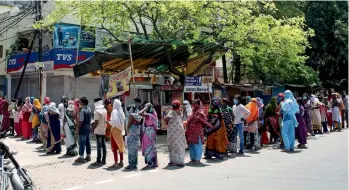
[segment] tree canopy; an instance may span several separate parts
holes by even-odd
[[[39,23],[40,27],[48,26],[60,21],[66,14],[75,14],[82,19],[82,24],[94,27],[99,27],[108,31],[118,43],[125,42],[130,38],[129,33],[134,38],[150,40],[161,40],[165,41],[178,40],[189,45],[198,41],[222,45],[230,49],[228,53],[233,60],[239,63],[239,71],[234,75],[244,75],[267,82],[280,82],[310,84],[318,82],[317,74],[311,68],[303,65],[308,58],[305,54],[305,50],[310,47],[307,39],[313,35],[313,31],[305,26],[304,17],[286,18],[276,18],[272,15],[277,11],[273,2],[261,2],[235,1],[229,2],[207,1],[133,1],[129,2],[105,0],[95,1],[56,1],[56,10],[43,22]],[[177,70],[177,74],[185,74]]]

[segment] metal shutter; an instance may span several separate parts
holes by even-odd
[[[99,97],[100,81],[100,79],[98,78],[78,78],[76,79],[75,92],[75,97],[78,98],[85,96],[89,101],[89,106],[93,111],[94,107],[94,103],[93,100],[98,97]]]
[[[60,102],[61,96],[65,93],[64,90],[64,81],[63,76],[47,76],[46,85],[46,96],[48,96],[50,98],[51,102],[54,102],[58,105]]]

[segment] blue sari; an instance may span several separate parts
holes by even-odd
[[[61,153],[61,132],[60,125],[59,114],[49,114],[48,112],[49,124],[47,134],[47,144],[46,148],[47,153],[57,153],[57,154]]]

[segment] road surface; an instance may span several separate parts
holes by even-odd
[[[203,160],[203,165],[187,165],[183,168],[167,168],[168,158],[164,135],[159,137],[158,150],[159,168],[145,171],[140,169],[145,166],[143,157],[139,154],[139,170],[130,172],[119,170],[111,170],[106,167],[112,164],[113,158],[108,148],[107,166],[99,168],[90,167],[88,163],[84,164],[76,164],[72,161],[76,158],[66,158],[62,155],[47,155],[42,152],[38,152],[35,148],[40,145],[29,144],[25,141],[18,141],[10,138],[5,140],[7,144],[19,151],[17,157],[21,165],[28,169],[37,186],[43,190],[93,190],[97,189],[110,190],[118,189],[128,190],[167,189],[165,190],[194,189],[208,190],[217,189],[230,189],[287,190],[327,190],[331,189],[338,190],[348,190],[348,129],[343,131],[314,137],[308,139],[308,150],[298,150],[294,153],[286,153],[272,146],[265,148],[256,153],[247,153],[242,157],[231,158],[223,161],[214,160],[210,161]],[[95,145],[91,156],[96,157]],[[124,158],[127,165],[127,153]],[[189,162],[189,156],[186,156],[186,161]]]

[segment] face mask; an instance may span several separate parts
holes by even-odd
[[[307,97],[305,96],[304,95],[303,100],[307,100]]]
[[[277,99],[277,103],[279,103],[283,100],[280,98],[279,98]]]
[[[238,104],[238,100],[234,99],[233,101],[234,105],[237,105]]]

